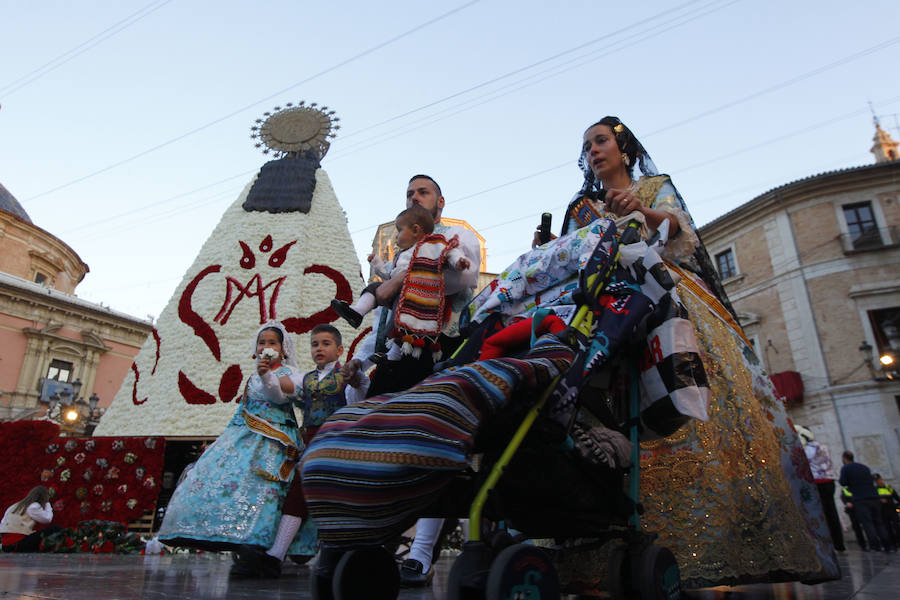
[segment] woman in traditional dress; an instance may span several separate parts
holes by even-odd
[[[693,322],[712,394],[707,422],[692,420],[669,438],[641,444],[641,500],[646,510],[641,520],[645,529],[660,532],[660,544],[671,549],[679,562],[683,580],[693,586],[756,581],[835,578],[840,576],[824,516],[800,445],[787,414],[738,322],[682,199],[668,176],[658,174],[647,152],[629,129],[617,117],[606,117],[585,131],[579,165],[585,173],[585,186],[568,207],[562,230],[564,234],[584,226],[599,217],[642,220],[644,238],[669,230],[663,256],[671,273],[680,279],[676,289]],[[573,554],[560,565],[561,579],[582,582],[588,587],[605,577],[604,568],[591,557]],[[636,179],[632,176],[637,165],[644,176]]]
[[[159,533],[159,540],[168,545],[192,547],[216,551],[237,549],[243,544],[267,549],[275,542],[283,502],[303,447],[292,404],[295,399],[295,386],[300,377],[292,339],[281,323],[270,321],[259,329],[252,346],[257,368],[249,379],[235,415],[215,442],[208,447],[175,490]]]

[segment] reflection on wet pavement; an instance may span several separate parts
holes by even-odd
[[[275,580],[229,580],[228,573],[231,563],[229,556],[212,554],[161,556],[135,556],[68,554],[0,554],[0,596],[8,600],[89,600],[142,599],[163,600],[184,598],[273,600],[309,598],[309,567],[286,563],[282,577]],[[900,597],[900,554],[864,553],[857,550],[849,550],[839,556],[843,575],[842,580],[814,585],[795,583],[725,587],[690,591],[685,595],[692,600],[762,600],[766,599],[783,600],[804,599],[827,600],[888,600]],[[401,599],[444,600],[446,580],[453,558],[444,558],[438,563],[433,588],[401,591]]]

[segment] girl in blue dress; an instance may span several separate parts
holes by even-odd
[[[275,540],[283,502],[303,448],[300,432],[293,408],[300,376],[293,341],[281,323],[271,320],[258,330],[253,349],[257,359],[256,370],[247,383],[236,413],[223,432],[206,450],[176,489],[169,504],[158,537],[165,544],[217,551],[234,550],[243,544],[269,548]]]

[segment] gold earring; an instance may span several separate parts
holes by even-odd
[[[630,160],[627,154],[623,152],[621,155],[622,160],[626,167],[630,166]]]

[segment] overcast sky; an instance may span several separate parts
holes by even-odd
[[[528,247],[541,212],[552,211],[557,231],[562,211],[583,180],[576,164],[584,128],[608,114],[620,116],[641,138],[660,170],[671,175],[700,226],[775,186],[825,171],[868,164],[874,131],[869,102],[896,140],[900,107],[900,4],[896,0],[843,2],[815,0],[579,1],[331,2],[190,0],[122,1],[0,0],[0,179],[38,225],[67,242],[91,268],[76,294],[139,317],[158,316],[210,231],[267,157],[254,147],[248,129],[264,112],[287,102],[314,101],[336,110],[342,127],[323,162],[346,213],[358,255],[367,255],[376,224],[391,220],[403,206],[407,180],[412,173],[428,172],[441,183],[447,203],[444,215],[467,220],[486,238],[489,270],[498,271]]]

